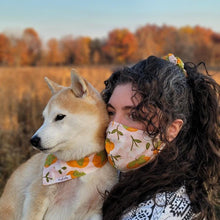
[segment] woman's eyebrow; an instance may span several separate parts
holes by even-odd
[[[128,106],[124,106],[123,105],[122,110],[129,110],[135,107],[133,106],[135,105],[126,105]],[[116,108],[109,103],[107,103],[107,109],[109,107],[114,109]]]
[[[125,110],[129,110],[135,107],[132,105],[133,106],[128,105],[130,106],[123,106],[123,108],[121,109]]]
[[[110,107],[114,109],[116,109],[109,103],[107,103],[107,108]]]

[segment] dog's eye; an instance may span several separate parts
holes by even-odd
[[[66,115],[60,114],[58,114],[55,119],[55,121],[58,121],[63,119]]]

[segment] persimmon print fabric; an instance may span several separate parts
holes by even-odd
[[[48,185],[65,181],[83,176],[96,170],[104,166],[107,161],[107,156],[105,151],[100,151],[102,152],[99,152],[83,158],[79,160],[63,161],[58,159],[57,157],[52,154],[48,155],[45,162],[43,170],[43,185]]]
[[[144,131],[129,127],[113,121],[111,121],[107,129],[106,134],[105,148],[107,152],[110,164],[120,171],[125,172],[131,170],[136,169],[143,166],[153,159],[159,152],[163,148],[165,144],[158,139],[160,138],[155,138],[154,144],[152,138],[147,135]]]

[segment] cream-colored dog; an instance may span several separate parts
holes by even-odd
[[[72,219],[77,220],[91,220],[102,219],[101,210],[103,201],[102,194],[113,186],[117,180],[116,176],[116,172],[111,165],[103,160],[103,155],[105,132],[108,122],[108,118],[105,105],[101,98],[100,94],[85,80],[79,76],[73,71],[71,75],[72,82],[71,87],[64,87],[57,84],[46,78],[46,80],[53,94],[46,107],[43,112],[44,122],[31,139],[32,145],[42,152],[35,155],[17,169],[8,180],[0,201],[0,220],[7,220],[67,220]],[[59,168],[59,161],[69,164],[69,166],[61,166],[58,174],[66,173],[67,167],[74,169],[68,172],[66,176],[58,178],[55,182],[50,183],[54,176],[49,176],[49,166],[53,169]],[[91,165],[90,169],[84,170],[88,163]],[[43,185],[43,180],[47,184]]]

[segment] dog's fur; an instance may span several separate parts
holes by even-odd
[[[61,160],[67,161],[80,159],[86,156],[104,149],[105,130],[108,123],[108,118],[105,105],[101,98],[100,94],[85,80],[73,72],[71,76],[72,82],[71,87],[64,87],[57,84],[46,78],[46,80],[53,94],[43,113],[44,119],[44,123],[37,131],[32,138],[36,137],[40,137],[40,142],[37,147],[42,152],[35,155],[17,169],[8,180],[0,201],[0,220],[43,220],[67,220],[71,219],[78,220],[92,220],[101,219],[101,210],[103,199],[101,194],[110,189],[116,181],[116,172],[108,162],[96,171],[81,177],[63,182],[50,185],[42,185],[42,178],[43,166],[48,153],[52,153]],[[56,116],[60,114],[67,115],[61,120],[55,121]]]

